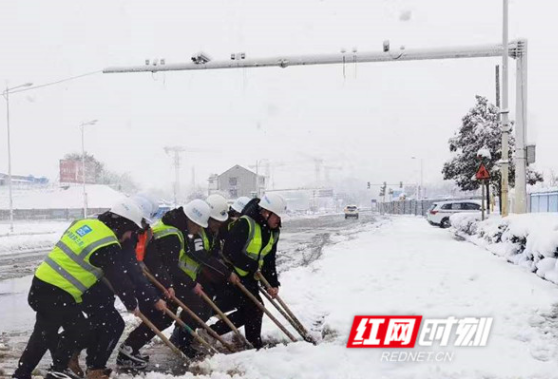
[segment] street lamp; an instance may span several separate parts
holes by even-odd
[[[99,121],[95,119],[91,121],[80,124],[81,131],[82,149],[82,174],[83,196],[83,217],[86,218],[87,216],[87,203],[86,180],[86,174],[85,155],[84,136],[85,126],[95,125]]]
[[[33,85],[33,83],[26,83],[21,85],[10,88],[6,85],[6,89],[2,94],[6,101],[6,108],[7,130],[7,140],[8,162],[8,177],[9,199],[10,228],[10,232],[14,231],[13,219],[14,217],[13,207],[12,186],[11,160],[11,148],[10,125],[9,98],[10,92],[16,89],[25,87],[29,87]]]
[[[411,159],[416,160],[420,159],[420,184],[419,188],[417,192],[417,200],[421,200],[422,199],[423,181],[423,160],[422,158],[418,158],[413,156]]]

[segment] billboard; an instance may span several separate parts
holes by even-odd
[[[59,164],[60,170],[60,183],[83,183],[83,166],[81,160],[61,159]],[[94,184],[96,181],[96,171],[94,162],[89,162],[85,161],[85,182],[88,184]]]

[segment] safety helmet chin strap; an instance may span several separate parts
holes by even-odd
[[[265,220],[267,222],[271,216],[272,213],[271,212],[267,210],[262,208],[260,213]]]

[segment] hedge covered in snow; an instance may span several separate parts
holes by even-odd
[[[452,230],[458,235],[476,244],[484,247],[493,253],[506,259],[511,262],[528,268],[542,278],[558,284],[558,213],[538,213],[534,214],[514,215],[502,219],[499,215],[493,215],[484,221],[480,221],[480,215],[472,214],[456,214],[451,217]]]

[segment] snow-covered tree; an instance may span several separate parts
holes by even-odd
[[[484,156],[483,161],[491,176],[490,183],[498,196],[501,194],[501,175],[498,163],[501,158],[501,143],[502,133],[499,123],[499,109],[494,105],[489,103],[487,98],[480,96],[476,96],[476,105],[463,117],[461,126],[456,135],[449,140],[449,148],[453,155],[452,159],[444,164],[442,171],[445,180],[454,180],[461,189],[466,191],[475,190],[480,187],[480,182],[474,178],[480,164],[477,154],[482,150]],[[513,159],[515,148],[515,138],[510,130],[509,143],[509,183],[512,188],[515,183],[515,165]],[[527,177],[527,182],[532,185],[544,179],[540,173],[528,168]]]
[[[103,163],[96,159],[93,155],[86,152],[85,157],[86,164],[95,166],[95,184],[105,184],[119,191],[127,193],[132,193],[137,192],[139,187],[129,173],[119,173],[107,169]],[[64,156],[65,159],[80,161],[82,160],[82,154],[78,153],[69,153]]]
[[[93,166],[95,169],[95,182],[98,183],[105,169],[104,164],[97,160],[93,155],[86,152],[85,155],[85,160],[87,167]],[[68,160],[72,160],[80,162],[82,161],[82,153],[69,153],[64,156],[64,159]],[[89,174],[86,176],[89,177]],[[87,170],[89,171],[89,167]]]

